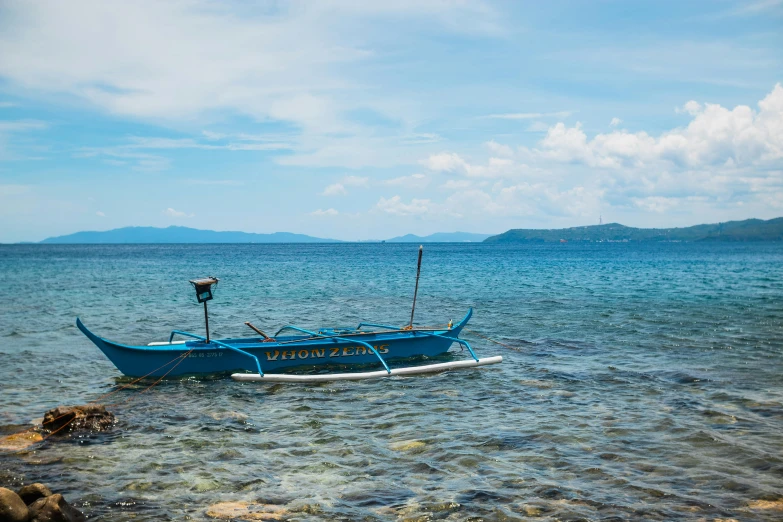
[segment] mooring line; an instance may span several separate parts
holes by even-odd
[[[194,349],[195,348],[191,348],[190,350],[182,354],[165,365],[162,367],[164,367],[177,359],[181,359],[177,363],[173,365],[170,369],[155,381],[146,388],[142,390],[137,394],[131,395],[125,400],[121,402],[108,405],[111,406],[117,406],[122,405],[136,398],[141,394],[146,392],[159,383],[168,375],[187,358]],[[156,371],[161,368],[159,368],[149,373],[153,373]]]
[[[132,395],[124,401],[108,404],[108,406],[116,406],[124,404],[130,401],[155,386],[189,356],[193,348],[179,355],[173,359],[153,370],[141,377],[137,378],[126,384],[110,392],[104,394],[86,404],[98,404],[100,400],[110,396],[131,386],[148,377],[159,370],[173,363],[179,359],[179,361],[162,376],[149,386],[136,395]],[[77,418],[75,414],[74,417],[58,428],[42,437],[41,442],[45,441],[50,437],[61,431],[71,424]],[[70,412],[56,417],[49,422],[51,423],[69,415]]]

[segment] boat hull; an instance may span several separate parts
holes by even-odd
[[[381,365],[378,356],[363,343],[369,344],[389,363],[399,360],[420,357],[436,357],[447,353],[470,316],[470,311],[463,321],[450,330],[394,332],[355,336],[338,339],[309,339],[279,342],[264,342],[260,339],[221,339],[220,343],[240,349],[241,352],[203,341],[190,341],[183,344],[166,344],[155,346],[129,346],[107,340],[94,334],[77,318],[77,326],[106,356],[123,374],[133,377],[171,377],[189,375],[225,374],[245,371],[257,373],[256,362],[249,354],[257,358],[264,373],[277,373],[297,368],[342,365]]]

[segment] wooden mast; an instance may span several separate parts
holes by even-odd
[[[409,329],[412,329],[416,302],[419,282],[420,272],[422,259],[423,249],[423,245],[420,245],[418,256],[417,272],[416,279],[414,295],[412,308],[409,325]]]

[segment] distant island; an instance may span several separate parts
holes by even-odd
[[[403,243],[443,242],[481,242],[491,236],[490,234],[483,234],[460,232],[454,232],[452,233],[436,233],[426,236],[421,236],[409,234],[388,239],[385,242],[394,243]]]
[[[40,242],[46,244],[93,244],[188,243],[334,243],[342,241],[286,232],[279,232],[267,234],[251,233],[235,231],[221,231],[203,230],[179,226],[170,226],[166,228],[150,227],[127,227],[104,231],[85,231],[67,235],[48,238]],[[419,236],[410,234],[389,239],[385,242],[409,242],[414,243],[437,242],[481,242],[491,235],[460,232],[453,233],[437,233],[426,236]]]
[[[263,234],[234,231],[222,231],[202,230],[179,226],[171,226],[166,228],[148,227],[127,227],[105,231],[87,231],[61,236],[48,238],[40,242],[47,244],[120,244],[161,243],[334,243],[338,240],[318,238],[306,235],[284,232],[279,232],[268,234]]]
[[[783,241],[783,217],[767,220],[752,219],[678,228],[633,228],[616,223],[559,229],[513,229],[498,235],[493,235],[461,232],[437,233],[425,236],[410,234],[394,237],[383,242],[392,243],[474,242],[495,243],[546,242],[552,243],[577,241],[592,242],[632,242],[691,241]],[[203,230],[178,226],[171,226],[166,228],[148,227],[127,227],[105,231],[88,231],[48,238],[40,242],[46,244],[90,244],[191,243],[337,243],[342,241],[286,232],[265,234],[234,231],[221,231]]]
[[[601,242],[627,242],[696,241],[783,241],[783,217],[769,220],[750,219],[741,221],[732,221],[714,224],[706,224],[680,228],[638,228],[628,227],[617,223],[560,229],[513,229],[501,234],[489,237],[484,242],[489,243],[551,242],[574,241]]]

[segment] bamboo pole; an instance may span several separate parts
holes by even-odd
[[[416,302],[418,289],[422,258],[423,250],[423,245],[420,245],[418,256],[417,272],[413,302],[410,320],[409,329],[412,329]]]

